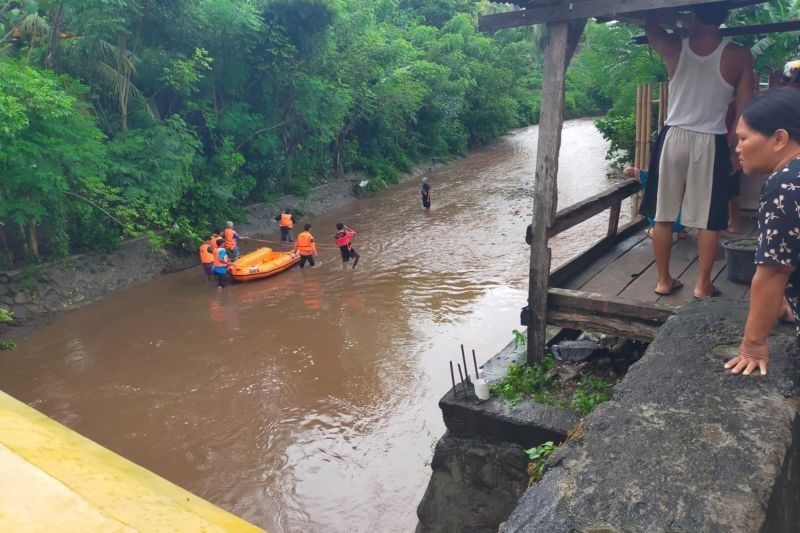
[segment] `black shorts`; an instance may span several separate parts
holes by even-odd
[[[740,180],[742,176],[742,170],[738,170],[731,175],[731,182],[729,185],[729,197],[734,198],[740,196]]]
[[[341,246],[339,247],[343,263],[344,262],[348,262],[352,258],[358,257],[358,254],[352,246]]]

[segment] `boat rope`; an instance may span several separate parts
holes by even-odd
[[[292,243],[286,243],[279,241],[259,239],[250,237],[241,237],[244,239],[251,241],[264,243],[271,244],[294,244]],[[315,242],[316,246],[333,247],[338,248],[338,246],[334,244],[320,243],[316,243]]]

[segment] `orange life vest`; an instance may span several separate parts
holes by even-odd
[[[222,267],[226,267],[230,264],[226,252],[225,254],[225,258],[223,259],[220,258],[220,249],[217,249],[214,254],[213,265],[214,268]]]
[[[306,230],[298,235],[296,242],[295,250],[302,256],[307,256],[312,255],[317,253],[313,237],[311,233]]]
[[[232,250],[236,248],[237,244],[235,237],[236,232],[231,228],[227,228],[223,231],[224,245],[227,249]]]
[[[210,244],[207,242],[205,242],[200,245],[199,249],[200,263],[205,264],[212,263],[214,260],[214,255],[211,248]]]
[[[280,227],[293,228],[292,215],[288,213],[282,213],[280,219]]]

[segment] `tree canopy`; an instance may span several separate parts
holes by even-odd
[[[490,36],[477,32],[477,16],[500,8],[481,0],[72,0],[0,1],[0,265],[88,250],[114,247],[125,236],[176,228],[190,238],[240,214],[242,206],[285,192],[304,194],[314,185],[349,172],[363,172],[379,183],[391,183],[422,159],[447,160],[518,127],[538,122],[541,79],[540,28],[507,29]],[[636,30],[622,24],[590,24],[567,77],[567,117],[608,114],[617,134],[630,126],[636,83],[664,79],[664,69],[648,48],[628,44]],[[797,0],[782,0],[747,10],[741,16],[765,22],[797,7]],[[760,49],[763,63],[772,62],[792,43],[764,36],[748,44]]]

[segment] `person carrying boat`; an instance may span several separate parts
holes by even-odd
[[[217,248],[214,252],[213,273],[217,279],[219,289],[223,288],[227,285],[229,280],[228,273],[228,269],[230,265],[230,261],[228,256],[228,252],[224,245],[224,239],[221,238],[217,240]]]
[[[431,186],[429,183],[428,177],[423,177],[421,182],[423,182],[421,191],[423,208],[428,209],[431,207]]]
[[[356,267],[360,258],[360,256],[352,246],[352,239],[356,234],[356,232],[342,223],[336,223],[337,232],[335,235],[335,241],[340,250],[343,263],[343,270],[346,266],[346,263],[353,259],[352,269]]]
[[[233,222],[227,220],[226,227],[223,232],[224,247],[229,251],[229,259],[232,261],[236,261],[239,256],[239,241],[242,237],[235,231]]]
[[[293,226],[296,220],[293,214],[291,214],[290,208],[287,207],[284,212],[276,216],[275,219],[279,223],[281,235],[281,243],[284,244],[293,242],[293,237],[292,232]]]
[[[199,255],[200,261],[203,267],[204,273],[207,281],[213,277],[214,255],[214,246],[212,246],[212,236],[206,236],[201,244],[199,248]]]
[[[294,249],[301,257],[300,262],[300,269],[304,267],[307,261],[311,267],[315,266],[314,256],[317,252],[313,235],[310,232],[311,224],[305,224],[304,229],[297,237]]]

